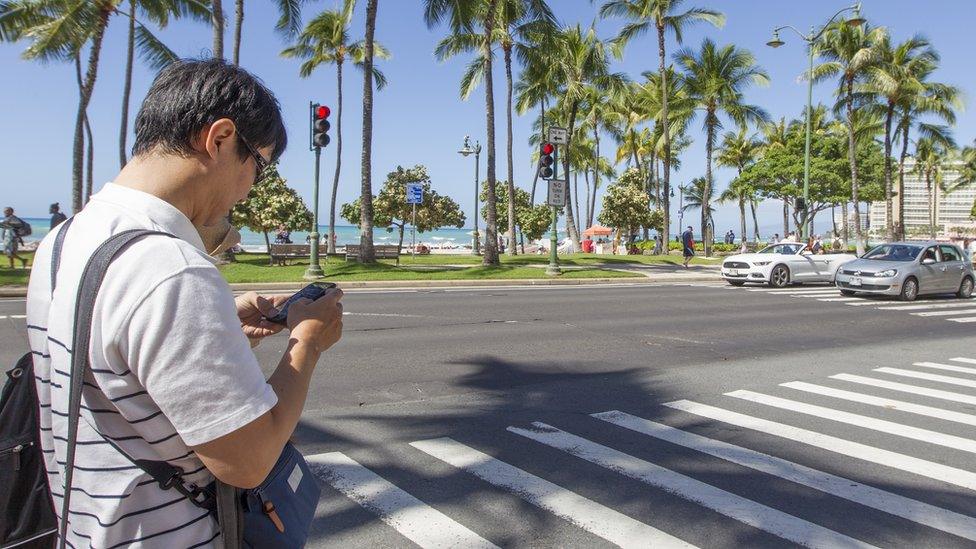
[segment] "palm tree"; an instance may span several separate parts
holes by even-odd
[[[733,181],[725,192],[720,196],[719,200],[725,202],[737,201],[740,212],[740,234],[744,245],[747,239],[746,212],[745,206],[754,192],[751,186],[742,183],[738,178],[746,167],[757,160],[762,145],[754,136],[749,134],[746,128],[740,128],[738,132],[727,132],[723,137],[723,141],[715,162],[720,166],[735,168],[737,172],[737,179]]]
[[[553,95],[558,87],[555,77],[554,65],[550,63],[548,53],[556,49],[554,44],[561,36],[553,25],[545,28],[534,28],[526,34],[525,41],[516,47],[516,54],[523,67],[519,80],[515,85],[515,109],[518,114],[523,115],[531,108],[539,106],[538,134],[530,137],[530,144],[538,145],[545,141],[547,103]],[[537,168],[534,174],[530,198],[533,205],[539,175]]]
[[[213,33],[213,46],[212,57],[219,59],[224,59],[224,29],[225,21],[223,11],[222,0],[211,0],[211,22]]]
[[[769,118],[765,111],[760,107],[743,102],[743,90],[750,84],[767,84],[769,79],[765,71],[756,64],[755,59],[750,52],[730,45],[719,48],[709,39],[705,39],[698,52],[685,48],[674,55],[685,74],[685,86],[696,104],[696,110],[704,111],[704,122],[706,134],[706,181],[709,186],[713,186],[712,161],[716,135],[721,126],[719,114],[723,113],[741,127],[748,123],[761,124],[766,122]],[[712,239],[703,233],[705,254],[710,256]],[[711,191],[703,194],[706,200],[711,197]]]
[[[914,171],[925,178],[926,188],[929,194],[929,218],[930,238],[935,239],[937,235],[939,194],[940,190],[947,191],[944,174],[946,164],[950,156],[950,152],[944,144],[930,138],[924,137],[917,140],[915,152],[915,164]]]
[[[714,203],[715,193],[713,186],[709,184],[707,177],[699,177],[692,180],[684,189],[684,204],[681,211],[683,212],[696,209],[700,210],[701,216],[700,220],[701,226],[701,233],[705,241],[705,235],[710,233],[708,228],[714,226],[713,215],[716,209],[711,205]]]
[[[815,45],[815,52],[827,61],[814,68],[812,76],[816,82],[832,76],[839,76],[838,89],[839,105],[843,105],[846,112],[846,120],[848,128],[848,159],[851,171],[851,184],[858,255],[863,254],[865,245],[863,231],[861,227],[858,169],[856,159],[856,139],[854,129],[854,117],[855,83],[861,82],[867,77],[868,69],[879,62],[880,55],[877,47],[885,38],[887,31],[882,27],[871,28],[866,24],[858,26],[849,25],[845,22],[839,22],[832,25],[824,35],[821,41]]]
[[[503,54],[506,78],[507,154],[508,179],[507,184],[509,196],[514,196],[513,135],[513,121],[512,117],[513,97],[512,54],[515,50],[526,51],[534,47],[531,43],[537,35],[551,33],[555,27],[555,17],[544,0],[499,0],[495,22],[495,28],[492,32],[492,42],[498,44]],[[441,61],[460,54],[478,52],[481,47],[481,36],[473,29],[469,31],[454,32],[442,40],[435,49],[435,55]],[[461,81],[461,97],[466,100],[481,82],[485,68],[490,62],[477,55],[469,65]],[[508,200],[508,235],[509,245],[506,249],[508,255],[515,255],[517,250],[514,242],[516,230],[515,202]],[[522,52],[521,57],[529,55]]]
[[[326,10],[310,21],[298,37],[295,45],[282,51],[281,56],[288,58],[298,58],[303,60],[299,73],[302,78],[308,78],[318,67],[335,63],[337,80],[336,117],[336,160],[330,205],[328,253],[335,254],[335,239],[331,237],[335,232],[335,224],[337,193],[340,179],[343,142],[342,129],[343,107],[343,67],[346,60],[350,60],[357,68],[363,69],[365,54],[365,47],[363,41],[350,42],[349,29],[352,22],[356,0],[345,0],[341,10]],[[387,82],[384,74],[374,66],[373,75],[377,90],[382,90]],[[381,59],[388,59],[391,54],[380,44],[374,42],[374,56]]]
[[[373,98],[373,77],[374,38],[378,5],[378,0],[367,0],[367,5],[365,35],[363,50],[363,70],[364,80],[361,166],[362,178],[360,202],[360,252],[359,259],[361,263],[375,263],[375,253],[373,243],[373,218],[374,212],[372,199],[371,168],[372,122]]]
[[[571,149],[580,105],[585,98],[589,86],[593,86],[600,90],[606,90],[609,94],[617,93],[625,87],[626,78],[622,75],[609,72],[609,58],[606,44],[597,37],[595,31],[592,27],[585,31],[580,25],[562,30],[562,39],[558,41],[560,47],[551,57],[556,65],[557,80],[562,82],[560,102],[563,109],[567,114],[568,138],[566,149]],[[567,230],[575,250],[580,250],[579,233],[572,209],[572,199],[567,192],[566,217]],[[568,182],[570,171],[570,154],[562,154],[565,175]]]
[[[600,135],[602,131],[616,138],[622,137],[622,131],[620,127],[624,122],[624,117],[615,105],[624,101],[624,95],[629,95],[631,87],[625,86],[616,89],[616,95],[609,96],[607,92],[591,85],[587,87],[582,104],[582,120],[581,129],[592,133],[592,146],[589,151],[585,164],[584,176],[587,180],[587,187],[589,187],[588,174],[592,168],[594,190],[600,187],[600,175],[606,172],[600,169],[605,165],[609,166],[602,157],[600,149]],[[592,224],[592,215],[590,215],[590,202],[586,203],[587,216],[580,221],[586,221],[587,228]],[[593,196],[595,198],[595,190]]]
[[[486,103],[487,149],[486,159],[487,199],[485,206],[486,230],[484,245],[483,265],[490,266],[499,265],[497,229],[495,121],[492,58],[491,48],[495,37],[499,0],[425,0],[425,20],[429,28],[433,28],[446,18],[452,34],[475,43],[478,52],[462,79],[462,97],[466,95],[465,90],[475,87],[479,78],[484,82]],[[480,25],[481,35],[476,34]]]
[[[616,16],[628,18],[631,22],[622,29],[616,40],[617,45],[622,49],[630,40],[648,32],[653,24],[657,34],[659,66],[658,72],[661,76],[661,90],[668,90],[668,74],[666,70],[666,49],[665,35],[667,30],[673,31],[677,43],[681,45],[683,29],[688,25],[703,21],[721,29],[726,17],[718,11],[700,8],[692,8],[684,12],[678,13],[678,9],[684,0],[608,0],[600,9],[601,17]],[[667,93],[662,93],[661,113],[663,148],[663,187],[662,191],[664,220],[663,221],[665,240],[670,226],[670,173],[672,160],[669,104]]]
[[[275,27],[276,31],[286,38],[290,39],[298,35],[302,31],[301,18],[301,6],[307,0],[276,0],[277,7],[280,15]],[[235,0],[235,19],[232,61],[234,65],[240,65],[240,49],[244,16],[244,0]]]
[[[126,61],[123,89],[119,138],[119,153],[120,167],[124,167],[128,159],[127,143],[129,111],[134,58],[138,45],[139,52],[150,67],[158,70],[175,61],[178,56],[148,31],[145,26],[137,21],[137,16],[140,10],[153,22],[161,28],[166,27],[170,17],[177,18],[187,15],[200,21],[209,21],[211,13],[204,3],[193,0],[128,0],[128,27]]]
[[[887,34],[879,42],[876,47],[880,61],[867,69],[867,80],[860,88],[861,92],[878,98],[883,101],[877,105],[884,113],[884,147],[885,160],[884,171],[885,179],[886,239],[892,239],[894,235],[893,194],[894,195],[891,157],[893,125],[897,106],[924,89],[923,79],[937,67],[939,56],[924,37],[914,36],[893,47]]]

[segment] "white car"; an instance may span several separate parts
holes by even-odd
[[[775,287],[783,287],[793,283],[824,282],[833,283],[839,267],[843,264],[858,259],[854,254],[815,254],[805,250],[805,244],[794,242],[785,242],[768,246],[755,253],[734,255],[725,259],[722,266],[721,275],[730,285],[741,286],[748,282],[765,283]]]

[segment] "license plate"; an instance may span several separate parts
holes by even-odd
[[[733,276],[736,276],[740,274],[738,269],[729,269],[729,274]]]
[[[856,277],[851,279],[850,284],[852,286],[858,287],[862,286],[862,279],[858,277]]]

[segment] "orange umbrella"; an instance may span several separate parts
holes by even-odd
[[[585,230],[583,233],[583,237],[602,236],[609,236],[613,233],[612,229],[598,225],[593,225]]]

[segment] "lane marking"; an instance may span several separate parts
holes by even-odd
[[[837,292],[836,288],[828,287],[819,287],[817,288],[779,288],[775,289],[761,288],[754,288],[748,289],[748,291],[775,294],[799,294],[825,292]]]
[[[699,435],[618,411],[610,411],[591,415],[596,418],[630,430],[697,451],[841,498],[899,517],[957,535],[970,540],[976,540],[976,518],[964,515],[838,476],[780,458],[749,449]]]
[[[904,305],[880,306],[878,310],[896,310],[894,311],[937,309],[967,307],[973,307],[973,300],[956,300],[950,302],[940,301],[923,304]]]
[[[850,302],[845,304],[852,306],[878,306],[878,310],[895,310],[890,307],[886,307],[884,301],[872,300],[865,300],[865,298],[858,298],[861,300],[858,302]]]
[[[900,376],[939,382],[966,387],[976,388],[976,380],[972,380],[950,376],[946,376],[940,375],[888,367],[883,367],[873,370],[878,372],[891,374]]]
[[[625,476],[661,489],[671,494],[696,503],[726,516],[798,544],[810,547],[872,547],[870,545],[778,510],[718,488],[649,462],[580,437],[540,422],[533,422],[534,429],[524,429],[510,426],[506,430],[557,449]]]
[[[944,400],[968,404],[976,405],[976,395],[969,395],[917,386],[884,380],[848,374],[837,374],[829,377],[836,379],[871,386]]]
[[[802,382],[796,381],[779,384],[782,386],[801,391],[884,408],[899,411],[925,416],[968,425],[976,426],[976,415],[969,414],[906,402],[853,392]]]
[[[916,366],[947,371],[970,374],[976,374],[976,368],[972,368],[931,362],[916,362],[912,365]]]
[[[769,406],[838,422],[949,448],[976,454],[976,441],[957,436],[937,432],[870,417],[763,394],[745,390],[729,392],[725,395]]]
[[[951,358],[950,360],[952,361],[965,363],[972,364],[976,364],[976,359],[968,358],[956,357],[958,358]]]
[[[856,301],[860,299],[856,297],[837,297],[833,298],[818,299],[818,301],[827,302],[845,302]]]
[[[343,312],[343,316],[359,316],[382,317],[407,318],[433,318],[420,315],[401,314],[395,313],[370,313],[348,312]]]
[[[813,293],[803,294],[799,294],[791,295],[791,297],[804,298],[821,298],[835,296],[840,296],[839,292],[831,291],[832,292]]]
[[[947,319],[947,320],[959,323],[971,323],[976,322],[976,317],[969,317],[965,318],[951,318]]]
[[[647,547],[651,546],[672,547],[695,547],[688,543],[534,475],[453,440],[448,437],[409,443],[414,447],[453,466],[466,471],[493,485],[506,489],[532,504],[552,513],[593,534],[622,547]]]
[[[951,316],[967,314],[976,314],[976,309],[966,309],[962,310],[945,310],[939,311],[919,312],[909,313],[912,315],[924,317],[941,316]]]
[[[382,521],[419,546],[428,548],[474,547],[498,549],[494,545],[435,509],[394,485],[352,459],[339,452],[334,452],[305,457],[317,476],[369,511],[377,515]]]
[[[663,405],[696,415],[787,439],[858,459],[911,473],[976,491],[976,473],[847,440],[800,428],[685,400],[678,400]]]
[[[0,319],[26,319],[26,315],[0,315]]]

